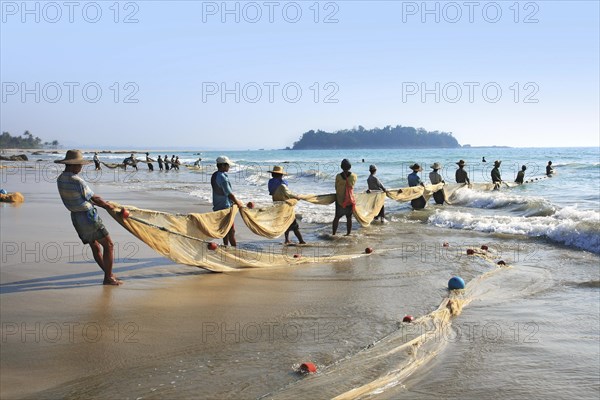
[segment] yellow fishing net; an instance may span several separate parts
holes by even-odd
[[[223,238],[230,229],[238,210],[237,206],[225,210],[200,214],[173,214],[111,203],[115,208],[108,213],[127,230],[160,254],[177,263],[199,267],[216,272],[232,271],[244,268],[264,268],[311,263],[325,263],[352,259],[365,255],[361,253],[336,255],[337,248],[333,246],[319,246],[290,248],[276,244],[263,248],[239,248],[218,246],[213,250],[208,247],[210,238]],[[278,223],[276,218],[268,217],[269,212],[244,208],[241,212],[243,219],[253,232],[264,232],[269,235],[282,234],[289,225],[282,218]],[[291,204],[285,203],[266,208],[274,210],[274,215],[288,211]],[[120,211],[124,208],[130,213],[125,219]],[[281,229],[276,225],[283,224]],[[287,214],[284,218],[291,218]]]

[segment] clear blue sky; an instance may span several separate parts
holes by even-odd
[[[472,2],[426,2],[386,1],[297,1],[227,2],[225,11],[222,2],[183,1],[85,2],[31,2],[1,1],[1,129],[18,135],[27,129],[44,140],[57,140],[67,146],[220,149],[282,148],[291,144],[309,129],[338,130],[362,125],[366,128],[400,125],[452,132],[461,144],[535,147],[600,145],[599,104],[599,1]]]

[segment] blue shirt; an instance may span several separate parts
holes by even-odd
[[[217,211],[229,208],[232,206],[229,196],[232,192],[231,185],[228,176],[225,172],[217,171],[211,176],[211,181],[213,200],[213,211]]]
[[[86,212],[94,208],[92,203],[90,201],[94,194],[93,192],[84,180],[78,175],[71,172],[63,172],[57,179],[57,184],[59,193],[64,204],[67,209],[72,212]]]
[[[416,171],[415,171],[410,174],[407,176],[409,187],[419,186],[421,184],[421,180]]]
[[[278,187],[282,184],[289,186],[287,181],[281,178],[271,178],[268,182],[268,186],[269,194],[272,195],[274,194]]]
[[[84,180],[77,174],[70,172],[63,172],[57,179],[58,190],[64,205],[72,214],[72,219],[80,225],[87,225],[94,224],[98,219],[98,214],[96,209],[90,200],[94,196],[93,192]]]

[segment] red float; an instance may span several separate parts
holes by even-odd
[[[317,369],[317,367],[314,363],[310,362],[306,362],[300,365],[300,372],[305,373],[316,373]]]
[[[212,242],[209,242],[207,246],[209,250],[215,250],[219,247],[218,246],[216,243]]]
[[[369,254],[373,252],[373,249],[370,247],[368,247],[365,249],[365,253]]]
[[[483,245],[482,244],[481,249],[487,251],[488,250],[488,246],[487,245]]]
[[[466,251],[467,255],[474,255],[475,253],[473,249],[467,249]]]
[[[407,315],[403,318],[403,322],[410,323],[414,321],[414,317],[411,315]]]
[[[246,206],[248,207],[246,208],[253,209],[254,207],[254,203],[252,202],[248,202]]]
[[[123,219],[127,219],[129,216],[129,212],[126,208],[122,208],[121,211],[121,215]]]

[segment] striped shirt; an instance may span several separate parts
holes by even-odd
[[[94,208],[90,200],[94,196],[93,192],[85,181],[79,176],[71,172],[63,172],[57,179],[57,184],[59,193],[64,204],[67,209],[72,212],[86,212],[91,210]]]

